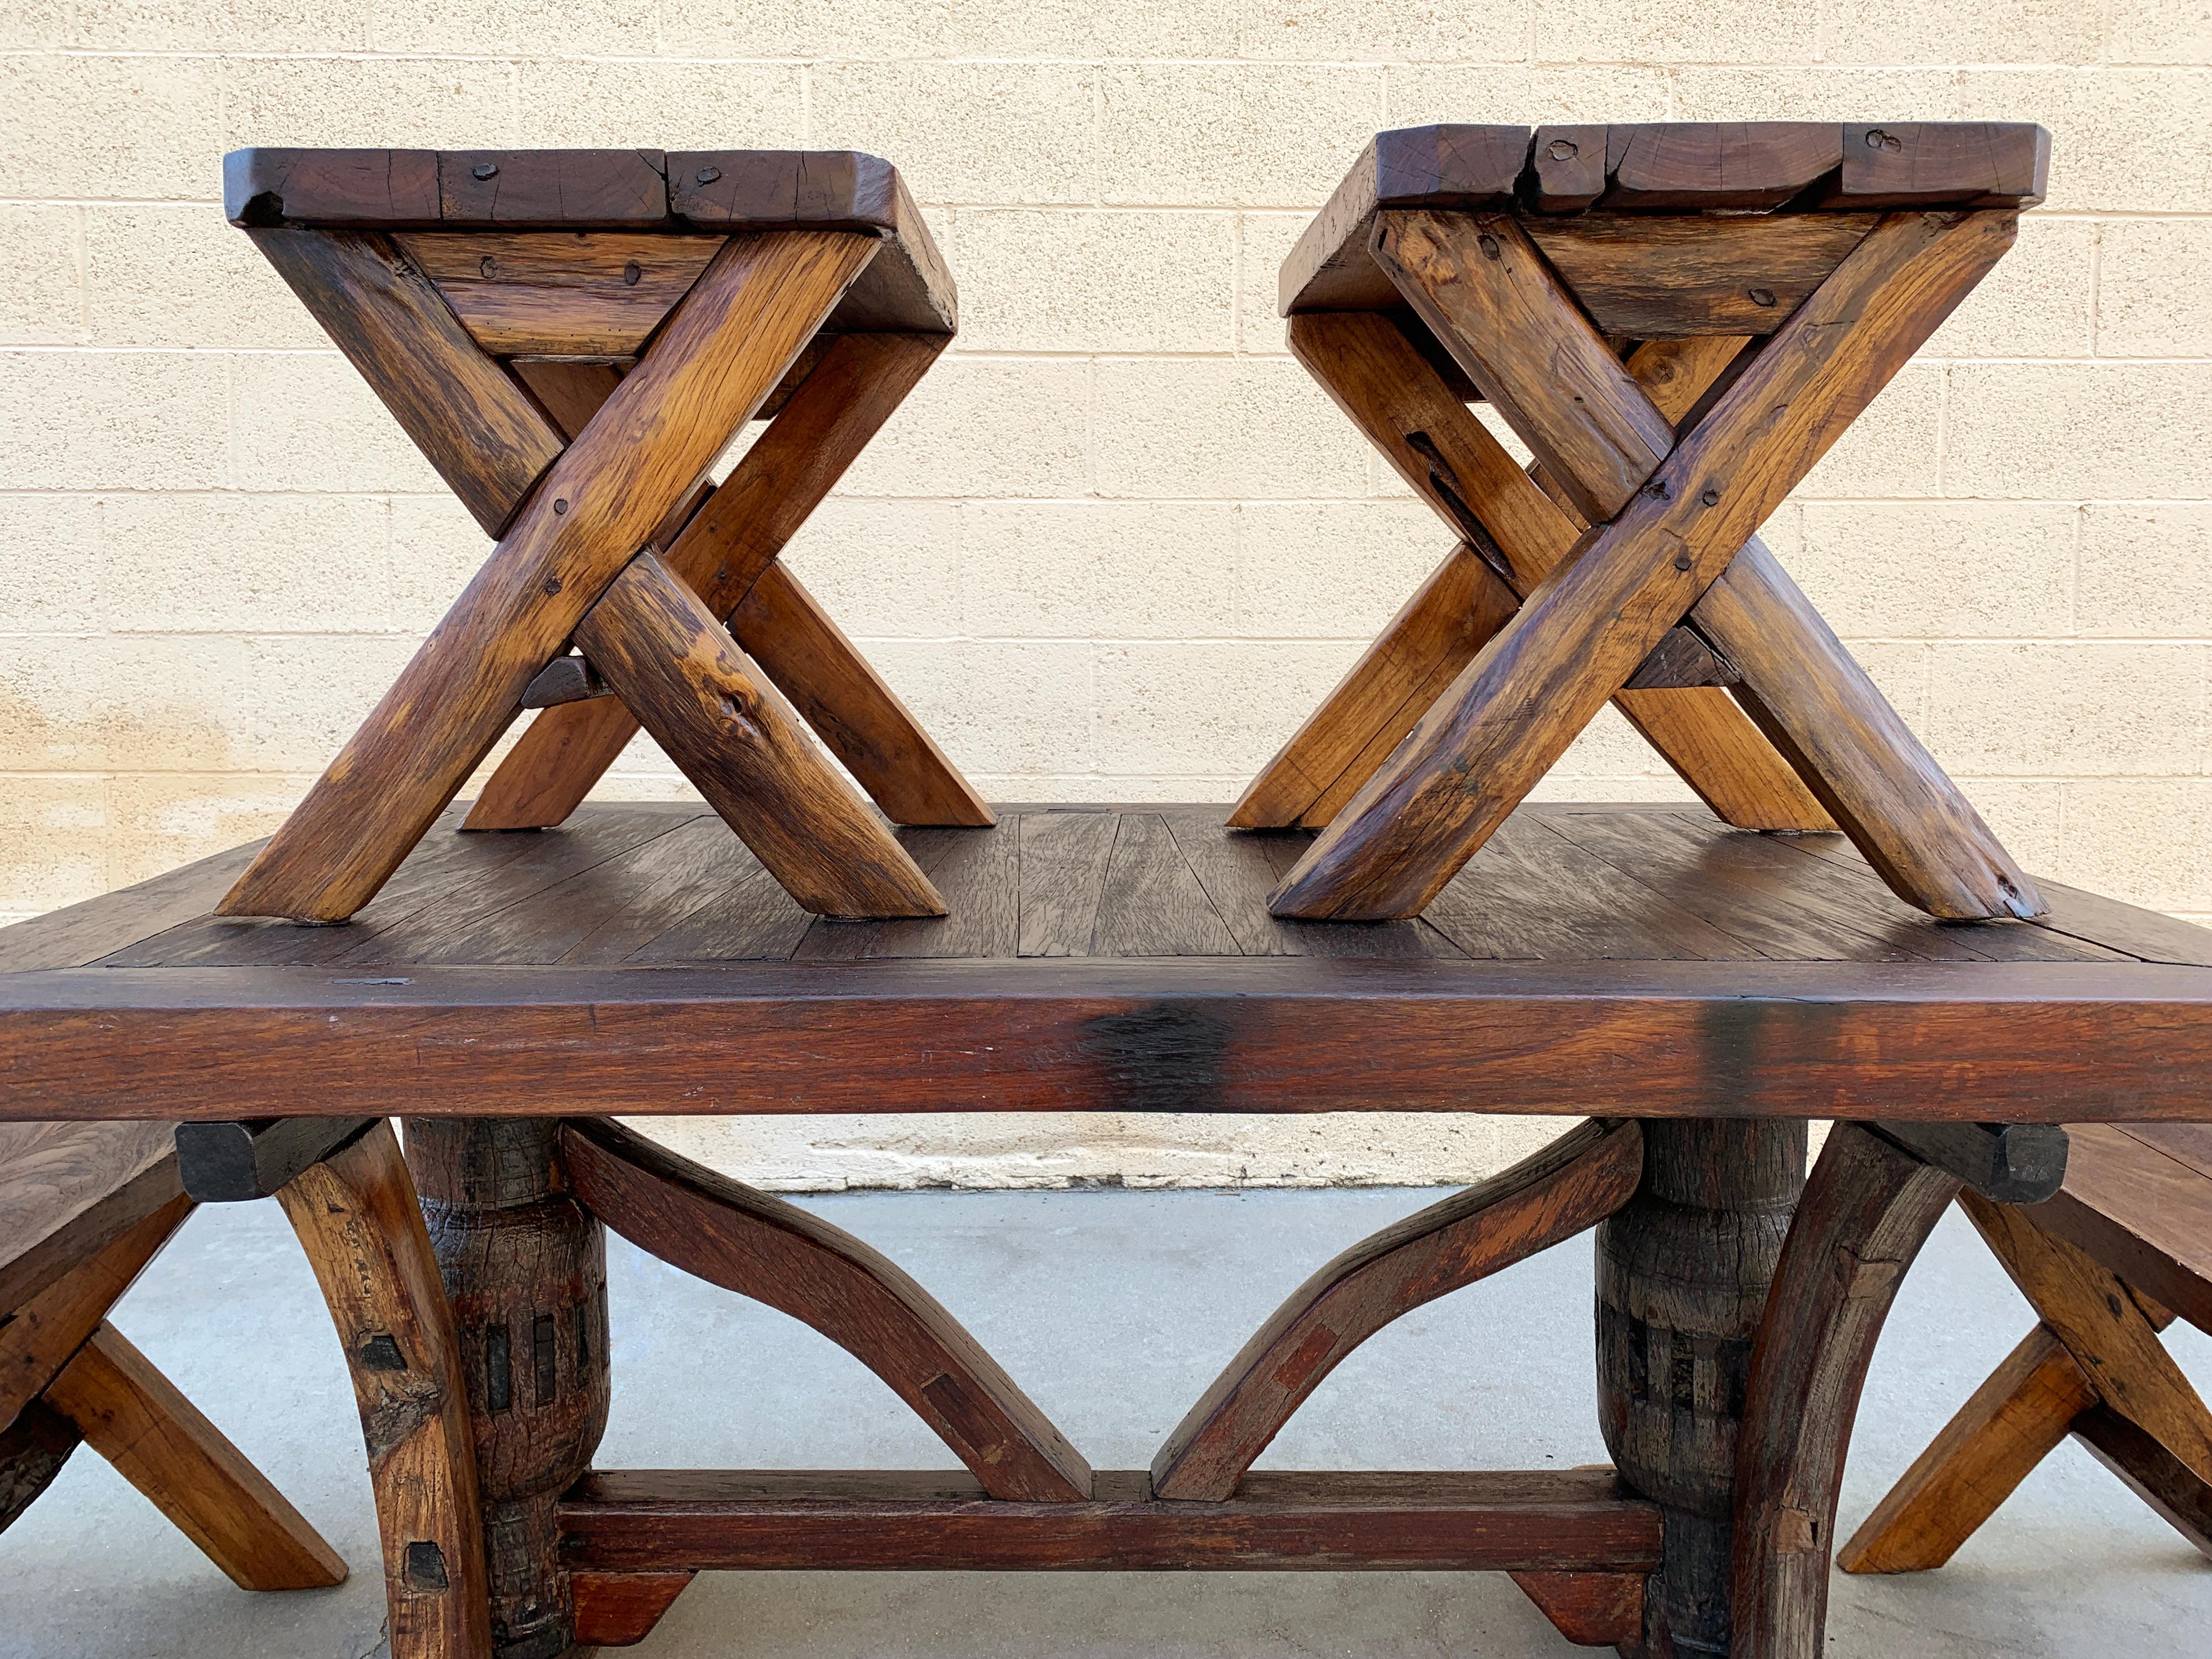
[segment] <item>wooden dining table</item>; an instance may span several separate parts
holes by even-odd
[[[252,846],[0,932],[0,1119],[174,1121],[187,1184],[209,1199],[279,1198],[316,1266],[360,1397],[398,1656],[550,1655],[639,1639],[696,1571],[774,1568],[1507,1570],[1571,1639],[1639,1653],[1818,1654],[1838,1480],[1863,1372],[1884,1313],[1923,1237],[1961,1185],[2019,1202],[2055,1186],[2068,1122],[2201,1120],[2212,1082],[2212,933],[2045,880],[2041,920],[1945,924],[1901,902],[1842,836],[1733,830],[1697,805],[1528,805],[1509,817],[1418,919],[1350,926],[1275,918],[1267,899],[1311,833],[1228,831],[1216,806],[999,806],[994,828],[900,830],[898,841],[947,902],[944,917],[832,922],[804,910],[716,816],[694,805],[588,805],[557,830],[463,835],[453,808],[351,921],[334,927],[215,915]],[[1534,1158],[1369,1238],[1316,1271],[1195,1403],[1147,1470],[1097,1471],[926,1290],[858,1238],[659,1146],[617,1115],[1073,1111],[1244,1113],[1403,1110],[1553,1115],[1563,1133]],[[1595,1227],[1599,1410],[1615,1467],[1595,1470],[1252,1471],[1267,1441],[1345,1354],[1408,1309]],[[606,1304],[604,1228],[691,1272],[805,1320],[860,1358],[946,1443],[948,1472],[609,1470],[592,1466],[625,1310]],[[1559,1342],[1592,1341],[1589,1312],[1559,1309]],[[1807,1120],[1837,1121],[1807,1179]]]

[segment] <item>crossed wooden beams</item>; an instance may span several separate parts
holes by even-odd
[[[1685,125],[1643,128],[1427,127],[1380,135],[1284,267],[1292,350],[1462,542],[1244,795],[1232,824],[1322,830],[1272,897],[1278,915],[1370,921],[1418,914],[1611,699],[1725,820],[1764,830],[1844,829],[1900,896],[1942,918],[2028,917],[2043,909],[2034,888],[1753,532],[2012,243],[2019,206],[2040,198],[2048,139],[2036,127]],[[1525,473],[1465,404],[1483,395],[1535,457]],[[1756,216],[1788,202],[1822,210]]]
[[[341,921],[368,902],[526,705],[543,710],[495,774],[465,827],[507,830],[559,823],[643,725],[799,904],[823,915],[880,917],[944,915],[944,902],[915,862],[805,734],[801,715],[894,822],[987,825],[990,811],[777,555],[940,351],[953,331],[954,289],[902,185],[885,162],[848,153],[245,151],[228,158],[228,208],[498,544],[448,615],[220,907],[220,914]],[[707,471],[740,426],[763,414],[773,422],[719,488]]]

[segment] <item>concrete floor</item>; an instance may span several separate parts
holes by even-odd
[[[308,1272],[274,1204],[203,1210],[122,1304],[114,1320],[265,1469],[357,1569],[340,1589],[270,1597],[240,1593],[93,1454],[80,1451],[50,1492],[0,1542],[0,1655],[9,1659],[159,1659],[165,1655],[362,1659],[383,1651],[373,1515],[348,1382]],[[858,1194],[805,1201],[888,1251],[969,1325],[1098,1468],[1137,1467],[1280,1296],[1340,1248],[1437,1196],[1404,1189],[1316,1191]],[[1567,1655],[1568,1647],[1501,1575],[727,1575],[700,1578],[637,1653],[641,1659],[1121,1659],[1121,1656]],[[1945,1571],[1906,1579],[1836,1578],[1830,1652],[1842,1656],[2203,1656],[2212,1624],[2212,1567],[2070,1443],[2049,1460]],[[1543,1467],[1603,1460],[1593,1413],[1587,1237],[1421,1310],[1369,1343],[1331,1378],[1269,1451],[1262,1467]],[[616,1240],[610,1244],[617,1388],[601,1462],[610,1466],[938,1467],[952,1460],[890,1394],[840,1351],[793,1322],[693,1281]],[[1905,1285],[1875,1361],[1841,1507],[1845,1533],[2031,1322],[2023,1304],[1954,1212]],[[2212,1340],[2178,1327],[2172,1345],[2199,1385],[2212,1392]]]

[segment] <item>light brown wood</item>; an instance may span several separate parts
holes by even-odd
[[[1450,556],[1249,787],[1229,821],[1239,828],[1321,827],[1330,821],[1510,614],[1513,605],[1576,544],[1577,521],[1546,497],[1388,316],[1319,313],[1292,318],[1288,335],[1295,355],[1405,479],[1468,542]],[[1826,814],[1723,691],[1623,692],[1615,701],[1625,714],[1719,816],[1740,827],[1784,830],[1832,829]],[[1685,353],[1645,349],[1630,369],[1657,377],[1662,400],[1677,379],[1702,391],[1733,353],[1712,361],[1699,342]]]
[[[1765,517],[2012,241],[2014,216],[1892,215],[1844,260],[1613,522],[1588,534],[1583,551],[1548,578],[1326,831],[1277,891],[1274,913],[1312,920],[1379,920],[1415,915],[1484,841],[1726,566]],[[1996,892],[1977,912],[1965,900],[1937,914],[2009,914]],[[1625,392],[1658,415],[1632,380]]]
[[[338,921],[373,896],[516,714],[523,691],[674,504],[773,388],[877,248],[872,240],[838,232],[732,236],[581,437],[562,453],[491,556],[373,713],[222,903],[222,914]]]
[[[501,535],[528,489],[561,454],[561,446],[514,380],[477,345],[428,279],[404,258],[385,235],[349,231],[261,229],[249,232],[258,247],[488,534]]]
[[[800,906],[821,915],[856,917],[925,916],[945,914],[943,901],[903,848],[807,738],[795,713],[738,647],[696,594],[649,551],[638,556],[577,627],[576,640],[611,684],[720,814]]]
[[[739,611],[757,580],[940,353],[945,337],[884,334],[837,336],[793,392],[774,421],[667,550],[666,562],[725,620]],[[836,672],[817,674],[800,703],[835,750],[841,733],[854,733],[854,747],[902,757],[861,781],[895,823],[988,824],[989,810],[921,729],[856,654]],[[495,771],[465,823],[469,829],[536,828],[563,822],[636,732],[635,719],[604,706],[580,705],[539,714]]]
[[[2034,1226],[2030,1211],[1993,1204],[1970,1192],[1960,1194],[1960,1205],[2041,1320],[2066,1347],[2104,1403],[2162,1444],[2201,1480],[2212,1481],[2212,1416],[2161,1342],[2149,1318],[2118,1278],[2078,1248]]]
[[[1589,523],[1611,520],[1674,447],[1674,431],[1636,388],[1621,361],[1564,290],[1517,220],[1511,216],[1397,210],[1379,214],[1371,243],[1374,256],[1415,310]]]
[[[392,240],[428,276],[479,345],[494,355],[628,355],[635,353],[702,274],[726,238],[617,232],[397,232]]]
[[[1762,219],[1688,216],[1603,215],[1526,220],[1523,228],[1595,324],[1606,335],[1645,341],[1700,335],[1756,336],[1773,333],[1875,224],[1873,215],[1785,214]]]
[[[87,1261],[0,1321],[0,1425],[7,1424],[38,1397],[102,1322],[107,1312],[192,1211],[192,1202],[179,1193]]]
[[[1079,1453],[960,1324],[912,1279],[864,1243],[797,1207],[693,1164],[611,1121],[578,1120],[565,1126],[562,1140],[577,1195],[611,1228],[665,1261],[806,1322],[862,1361],[939,1436],[996,1499],[1046,1504],[1079,1502],[1091,1497],[1091,1471]]]
[[[46,1390],[43,1399],[76,1427],[85,1441],[147,1498],[241,1589],[268,1591],[329,1587],[345,1581],[346,1564],[284,1497],[176,1387],[112,1327],[102,1324]]]
[[[1218,1501],[1230,1498],[1253,1462],[1318,1385],[1363,1341],[1407,1312],[1592,1227],[1634,1194],[1643,1170],[1643,1131],[1633,1121],[1592,1120],[1505,1171],[1374,1234],[1328,1262],[1291,1295],[1237,1353],[1163,1444],[1152,1466],[1153,1492],[1162,1498]]]
[[[1893,1486],[1838,1553],[1837,1566],[1855,1574],[1920,1571],[1940,1567],[1988,1519],[2033,1468],[2065,1438],[2075,1417],[2098,1402],[2098,1395],[2072,1357],[2047,1328],[2039,1325],[1988,1377]]]
[[[477,1471],[453,1320],[416,1195],[392,1127],[385,1122],[285,1187],[277,1196],[313,1268],[346,1357],[362,1425],[378,1514],[392,1659],[490,1659],[492,1650]]]

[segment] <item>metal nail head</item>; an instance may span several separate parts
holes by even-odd
[[[700,185],[708,185],[719,179],[721,176],[721,172],[718,167],[708,166],[699,168],[695,174],[695,182]]]
[[[1479,245],[1485,256],[1493,261],[1501,258],[1499,244],[1495,237],[1488,234],[1483,234],[1479,238]]]
[[[641,272],[639,264],[634,260],[625,264],[623,278],[624,284],[628,286],[635,286],[641,279]]]
[[[1865,143],[1869,148],[1894,151],[1901,149],[1901,140],[1893,134],[1880,129],[1870,129],[1865,136]]]
[[[1562,161],[1573,159],[1578,155],[1578,147],[1574,142],[1563,139],[1555,139],[1550,143],[1546,150],[1551,159]]]
[[[1748,296],[1755,305],[1764,307],[1772,307],[1776,303],[1776,297],[1772,290],[1761,287],[1752,287],[1747,291]]]
[[[1681,552],[1675,556],[1674,561],[1674,567],[1678,571],[1687,572],[1692,568],[1692,559],[1687,552]]]
[[[1700,500],[1703,505],[1709,507],[1716,506],[1719,500],[1719,493],[1716,489],[1708,488],[1701,494]]]
[[[471,170],[471,176],[478,180],[488,180],[497,175],[499,169],[496,164],[487,162],[477,164]]]
[[[556,498],[553,504],[553,511],[556,515],[564,514],[568,509],[568,502],[565,498]]]

